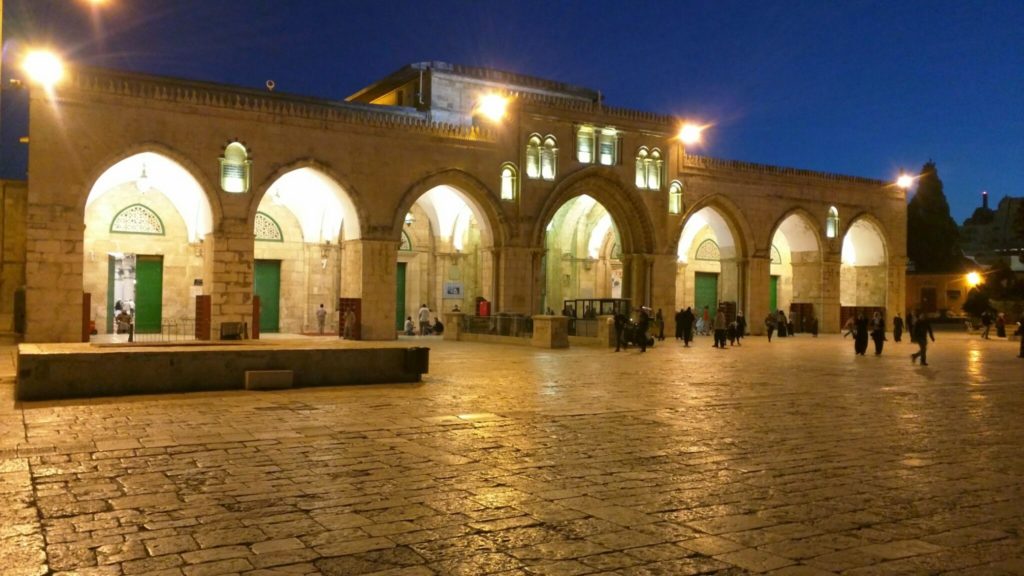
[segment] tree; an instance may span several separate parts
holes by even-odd
[[[943,191],[943,185],[933,161],[929,160],[922,168],[917,184],[917,191],[909,203],[907,213],[907,224],[908,228],[907,249],[908,256],[914,264],[916,272],[935,273],[949,273],[962,271],[962,255],[959,245],[959,234],[957,225],[951,216],[948,203]]]

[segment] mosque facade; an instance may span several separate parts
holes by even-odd
[[[314,332],[319,304],[331,309],[330,329],[337,329],[338,300],[359,302],[361,338],[390,341],[423,303],[436,315],[456,307],[471,312],[484,300],[491,313],[534,315],[560,311],[566,299],[629,298],[632,305],[663,309],[671,327],[673,310],[724,304],[744,312],[753,333],[763,330],[762,318],[775,309],[815,318],[822,332],[838,332],[844,315],[863,307],[900,311],[905,300],[906,200],[902,189],[880,180],[717,159],[688,152],[678,138],[678,118],[606,105],[598,91],[513,73],[434,62],[411,64],[341,101],[91,68],[77,68],[51,93],[35,88],[30,98],[29,179],[22,192],[23,229],[15,235],[24,253],[22,269],[4,264],[5,307],[19,306],[10,286],[23,283],[23,319],[14,310],[0,319],[18,325],[26,342],[82,341],[84,324],[100,334],[115,330],[116,303],[134,306],[139,331],[195,316],[202,300],[212,326],[239,323],[260,326],[261,332]],[[501,121],[487,121],[475,112],[486,94],[508,96],[509,108]]]

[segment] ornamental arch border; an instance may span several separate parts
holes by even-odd
[[[96,163],[97,168],[90,168],[86,173],[83,189],[79,190],[76,202],[81,219],[84,223],[86,204],[93,187],[100,177],[118,163],[134,156],[145,153],[150,153],[164,156],[178,165],[196,181],[203,193],[211,212],[211,234],[219,231],[223,216],[223,208],[219,194],[219,187],[215,187],[202,169],[190,157],[163,143],[149,141],[132,145],[117,152],[106,155],[103,161]]]
[[[256,214],[263,199],[271,187],[285,175],[294,171],[305,168],[310,168],[323,174],[337,185],[346,196],[354,209],[357,221],[358,238],[363,238],[367,229],[368,215],[361,195],[356,187],[350,181],[322,162],[313,158],[302,158],[280,166],[270,173],[256,185],[252,189],[250,204],[247,211],[247,229],[254,229]],[[343,237],[342,240],[351,240],[356,238]]]
[[[637,194],[633,192],[618,179],[613,169],[597,166],[581,170],[562,180],[548,196],[536,218],[530,240],[532,247],[543,248],[546,228],[550,221],[561,207],[571,199],[585,194],[593,198],[603,206],[611,216],[619,233],[621,254],[652,254],[656,249],[654,229],[647,206],[642,202]]]
[[[417,201],[426,193],[439,186],[448,186],[457,190],[467,197],[468,201],[473,204],[471,210],[481,212],[478,216],[484,218],[487,226],[486,237],[492,248],[499,248],[507,245],[510,235],[509,220],[500,202],[490,189],[473,175],[458,169],[445,169],[430,174],[412,183],[403,194],[395,208],[388,234],[388,239],[400,242],[406,215]]]

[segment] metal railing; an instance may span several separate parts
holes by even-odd
[[[522,315],[500,314],[492,316],[462,316],[462,329],[463,333],[494,335],[530,338],[533,332],[533,321],[531,317]]]
[[[183,319],[169,320],[162,321],[160,326],[159,331],[139,331],[137,325],[132,339],[135,342],[162,342],[195,341],[195,320],[191,318],[181,318]]]

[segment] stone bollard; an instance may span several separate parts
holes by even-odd
[[[598,317],[597,335],[602,345],[606,345],[609,347],[614,347],[616,342],[614,323],[614,316],[610,315],[603,315]]]
[[[443,339],[457,341],[461,339],[461,334],[463,327],[463,321],[465,314],[461,312],[447,312],[444,314],[445,320],[445,330],[443,334]]]

